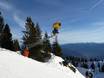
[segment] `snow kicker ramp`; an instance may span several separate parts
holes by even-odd
[[[46,63],[42,63],[28,58],[11,51],[3,49],[0,49],[0,78],[83,78],[85,77],[78,72],[80,71],[78,71],[75,73],[68,68],[59,64],[58,61],[59,61],[63,60],[59,57],[53,56],[51,60],[50,58],[50,61]]]

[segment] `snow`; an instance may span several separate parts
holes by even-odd
[[[52,58],[48,61],[50,62],[44,63],[42,63],[31,59],[23,56],[19,54],[18,53],[3,49],[0,48],[0,78],[85,78],[77,69],[76,73],[75,73],[67,67],[64,66],[59,64],[59,62],[62,62],[63,60],[62,58],[52,55]]]

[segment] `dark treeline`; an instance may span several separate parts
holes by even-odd
[[[64,60],[74,61],[78,62],[76,61],[81,62],[86,62],[91,61],[89,62],[99,61],[103,61],[103,59],[99,58],[94,57],[96,58],[93,57],[93,58],[88,57],[90,58],[84,57],[72,56],[67,56],[62,58],[66,59]]]
[[[5,24],[4,20],[0,12],[0,45],[3,49],[4,48],[14,51],[13,40],[12,39],[12,35],[8,24]]]
[[[50,43],[49,37],[47,31],[44,35],[44,38],[42,38],[42,32],[38,23],[34,23],[31,18],[32,17],[27,17],[25,24],[25,29],[24,31],[20,31],[24,33],[22,40],[23,40],[22,47],[19,45],[19,43],[18,39],[15,39],[15,41],[12,37],[12,35],[9,24],[6,24],[4,19],[0,11],[0,47],[3,48],[13,51],[20,51],[21,54],[24,54],[24,52],[29,52],[29,53],[25,53],[26,56],[28,54],[28,57],[36,60],[44,62],[49,60],[51,57],[51,53],[53,53],[58,56],[62,56],[62,51],[60,46],[58,42],[58,41],[53,44]]]
[[[95,72],[97,72],[95,71],[104,72],[104,60],[102,59],[103,60],[96,58],[90,58],[82,57],[70,56],[66,56],[68,57],[64,57],[65,61],[69,63],[71,63],[76,67],[82,67],[87,69],[91,69]]]

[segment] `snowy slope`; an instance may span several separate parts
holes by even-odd
[[[78,71],[75,73],[71,70],[68,68],[59,64],[59,60],[60,61],[64,60],[59,57],[53,56],[52,55],[52,59],[47,63],[44,63],[38,62],[34,60],[28,58],[18,54],[14,52],[8,51],[10,50],[0,49],[0,78],[83,78],[85,77],[78,72]]]

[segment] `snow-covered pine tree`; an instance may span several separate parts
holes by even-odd
[[[12,35],[10,31],[9,25],[7,24],[6,24],[2,32],[1,37],[2,35],[1,42],[1,47],[7,49],[14,51],[13,40],[12,39]]]
[[[24,32],[23,40],[23,44],[28,47],[30,52],[29,57],[39,61],[43,61],[43,57],[41,52],[42,46],[42,44],[40,42],[41,38],[41,34],[40,29],[37,29],[37,27],[40,28],[34,24],[31,18],[32,17],[27,17],[25,25],[26,30],[22,32]]]

